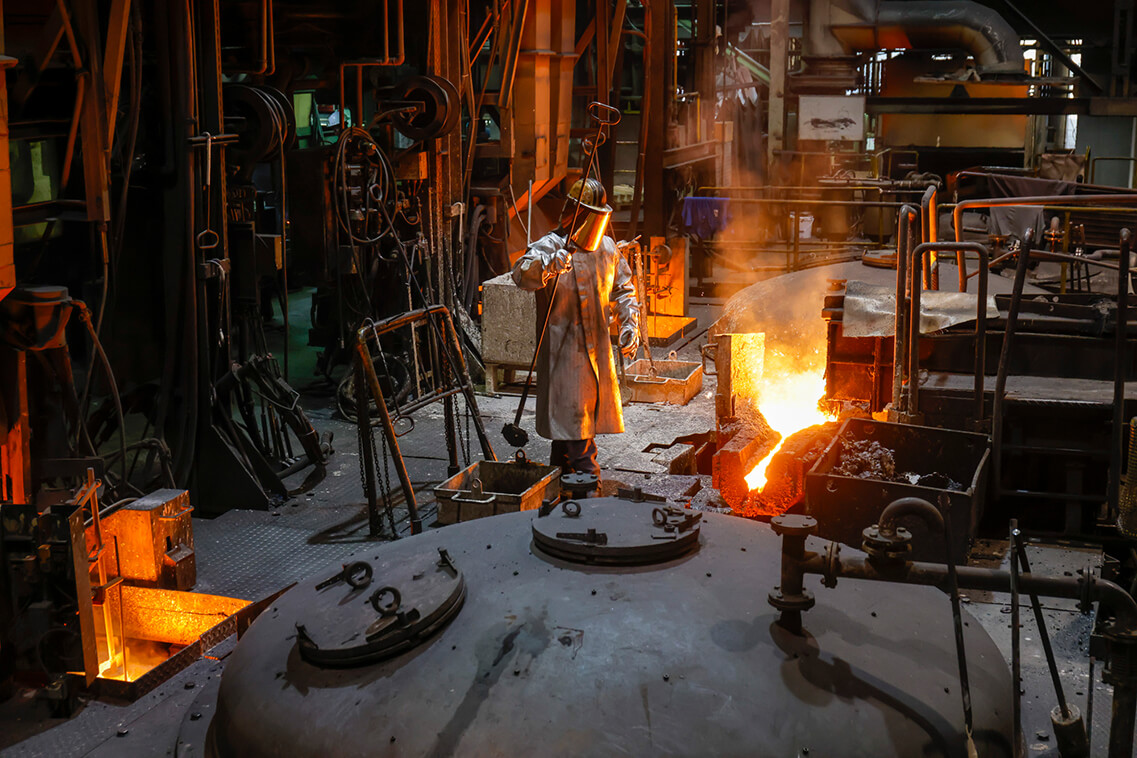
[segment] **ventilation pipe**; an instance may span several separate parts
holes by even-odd
[[[826,57],[886,49],[933,49],[958,48],[970,52],[980,72],[1024,73],[1024,61],[1018,35],[1010,24],[991,8],[969,0],[916,0],[909,2],[893,0],[811,0],[808,38],[805,51],[807,56]]]

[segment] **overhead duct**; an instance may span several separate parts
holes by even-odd
[[[859,52],[895,49],[933,49],[956,48],[968,51],[974,58],[979,69],[984,72],[1023,73],[1024,61],[1018,35],[1010,24],[993,9],[970,0],[917,0],[912,2],[863,0],[812,0],[810,7],[809,33],[806,43],[806,55],[813,57],[839,56]]]

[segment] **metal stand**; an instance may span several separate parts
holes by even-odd
[[[432,328],[428,331],[437,342],[437,354],[446,370],[435,372],[436,379],[440,375],[457,382],[443,386],[436,381],[433,387],[410,403],[396,408],[400,416],[410,416],[414,411],[439,400],[453,402],[453,397],[461,392],[467,402],[485,460],[497,461],[484,428],[461,347],[448,309],[442,305],[432,305],[361,327],[357,334],[357,371],[362,373],[377,408],[383,435],[388,446],[407,506],[413,534],[422,532],[422,523],[413,488],[398,443],[393,423],[367,342],[374,341],[377,349],[381,349],[378,342],[381,335],[425,321]],[[378,464],[369,453],[361,450],[361,464],[366,467],[365,478],[372,536],[378,536],[377,526],[380,522],[374,487],[374,466]]]

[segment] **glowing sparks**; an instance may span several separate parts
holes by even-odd
[[[764,489],[767,481],[766,473],[771,461],[789,436],[805,428],[830,421],[831,417],[818,409],[818,402],[825,394],[824,370],[819,359],[819,351],[814,351],[803,359],[795,359],[775,350],[766,353],[758,407],[769,426],[783,436],[777,446],[746,475],[745,479],[751,491]]]

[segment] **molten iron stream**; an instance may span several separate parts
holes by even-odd
[[[824,371],[820,366],[804,367],[776,352],[767,355],[767,363],[762,382],[759,409],[771,428],[781,434],[781,439],[775,448],[746,475],[745,480],[751,491],[762,490],[767,483],[766,472],[774,456],[791,435],[805,428],[830,421],[832,417],[818,409],[818,402],[825,394]]]

